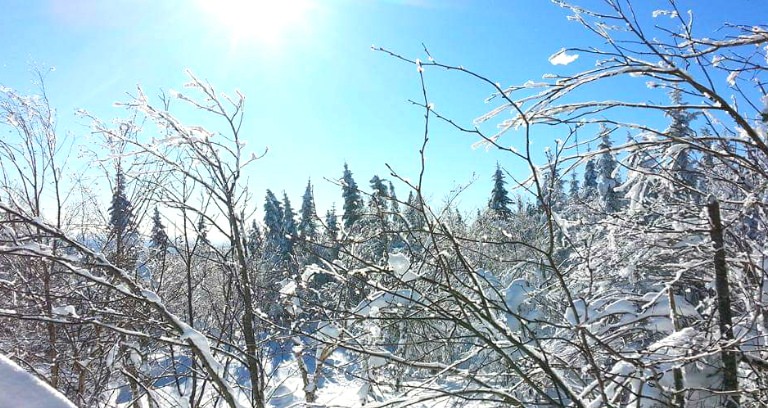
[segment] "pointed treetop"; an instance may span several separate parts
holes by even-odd
[[[505,187],[506,182],[504,179],[504,174],[498,162],[497,162],[495,171],[493,177],[493,188],[491,192],[491,197],[488,204],[490,210],[497,215],[506,216],[510,215],[511,213],[509,206],[512,202],[508,195],[508,192]]]
[[[345,163],[342,181],[343,212],[342,217],[345,229],[349,230],[356,221],[359,220],[363,212],[363,202],[357,184],[353,178],[352,173],[349,169],[347,163]]]
[[[152,227],[151,236],[150,247],[160,249],[165,249],[168,247],[169,241],[164,224],[162,222],[161,216],[157,207],[155,207],[152,219]]]
[[[126,185],[123,170],[118,162],[116,173],[116,181],[113,193],[111,205],[109,209],[110,219],[109,224],[114,235],[124,236],[136,230],[135,219],[132,204],[127,197],[126,190]]]
[[[293,210],[289,199],[286,193],[283,191],[283,232],[292,240],[296,239],[297,233],[297,226],[295,220],[295,214]]]
[[[387,211],[386,204],[389,193],[387,185],[383,182],[385,181],[381,179],[375,174],[370,181],[371,190],[372,190],[370,201],[370,206],[378,210],[383,211]]]
[[[298,232],[301,237],[305,239],[314,239],[317,235],[317,217],[311,181],[308,181],[302,200],[302,203],[300,211],[300,222],[298,226]]]
[[[337,220],[336,212],[335,203],[333,203],[331,209],[327,210],[325,218],[328,238],[332,240],[337,240],[339,230]]]
[[[201,214],[198,220],[198,222],[196,228],[198,236],[198,237],[202,243],[207,244],[209,243],[207,235],[207,227],[206,225],[204,216]]]
[[[610,212],[615,212],[619,210],[621,206],[620,194],[614,190],[622,183],[621,182],[617,173],[618,162],[613,151],[611,151],[612,143],[610,136],[614,129],[608,129],[605,125],[601,124],[599,136],[601,140],[598,148],[603,151],[599,154],[596,165],[598,190],[606,210]]]
[[[268,235],[280,234],[282,230],[283,214],[283,210],[282,205],[271,190],[267,189],[266,194],[264,208],[264,223]]]

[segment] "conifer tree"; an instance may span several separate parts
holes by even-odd
[[[672,109],[665,112],[665,116],[670,117],[670,126],[663,132],[670,137],[682,141],[689,140],[695,135],[690,125],[693,120],[699,115],[682,109]],[[671,167],[672,175],[675,179],[683,184],[686,188],[697,188],[698,181],[693,161],[690,155],[690,149],[686,148],[682,148],[676,153]],[[682,91],[678,88],[673,88],[669,94],[670,100],[673,106],[685,106],[686,104],[682,99]]]
[[[571,172],[571,179],[569,185],[569,197],[571,201],[576,201],[579,197],[580,193],[580,189],[578,180],[577,176],[575,172]]]
[[[388,188],[380,178],[375,174],[370,181],[371,190],[372,190],[370,201],[370,205],[374,210],[383,212],[387,212],[387,199],[389,196]]]
[[[266,192],[264,208],[264,220],[265,232],[267,241],[274,241],[276,236],[282,235],[282,230],[283,210],[282,205],[271,190],[267,189]]]
[[[132,204],[127,197],[125,178],[122,168],[118,162],[116,174],[116,182],[109,211],[110,218],[109,222],[110,234],[110,242],[114,244],[113,261],[119,268],[132,269],[135,265],[137,257],[138,241],[136,222]]]
[[[563,182],[556,162],[551,157],[548,163],[548,167],[544,173],[544,177],[542,181],[542,198],[545,204],[553,209],[559,209],[561,205],[565,203],[565,196]]]
[[[326,235],[330,240],[335,241],[338,237],[339,230],[335,208],[335,204],[333,204],[331,209],[327,210],[325,217],[326,225]]]
[[[583,178],[582,191],[582,195],[585,200],[595,196],[598,187],[597,178],[598,177],[595,166],[595,161],[593,157],[590,157],[586,163]]]
[[[252,222],[248,232],[247,244],[246,246],[250,257],[254,258],[258,255],[261,250],[263,246],[263,238],[261,230],[256,220],[252,220]]]
[[[292,208],[290,201],[286,193],[284,191],[283,208],[283,224],[284,241],[282,249],[285,254],[291,254],[298,235],[297,226],[295,219],[296,215]]]
[[[363,211],[363,202],[357,185],[347,164],[345,162],[342,180],[343,211],[342,218],[343,224],[346,230],[350,230],[353,225],[360,219]]]
[[[491,192],[491,197],[488,206],[493,214],[506,218],[511,215],[511,211],[508,206],[512,202],[508,195],[508,192],[505,187],[506,182],[504,179],[504,175],[498,162],[493,177],[494,186]]]
[[[284,211],[281,203],[272,192],[268,189],[266,193],[264,208],[264,225],[265,229],[264,250],[265,258],[273,262],[275,266],[287,258],[287,254],[285,250],[288,245],[286,242],[284,218]]]
[[[606,127],[601,125],[599,136],[601,141],[598,147],[602,152],[599,156],[597,161],[596,168],[598,175],[598,189],[606,211],[611,212],[615,212],[619,210],[621,206],[620,194],[614,190],[621,184],[615,173],[618,163],[611,149],[612,145],[610,138],[611,131]]]
[[[169,240],[164,224],[162,222],[161,217],[159,211],[157,207],[155,207],[154,212],[152,219],[152,226],[151,235],[150,246],[160,251],[164,251],[168,248]]]
[[[298,226],[298,234],[306,241],[314,241],[317,237],[317,217],[316,210],[311,182],[308,181],[302,201],[302,205],[300,211],[300,222]]]
[[[127,197],[125,177],[121,166],[118,161],[116,172],[116,181],[109,212],[110,217],[109,222],[109,240],[113,245],[110,260],[117,267],[127,271],[133,271],[135,279],[151,277],[143,267],[137,267],[139,244],[138,232],[132,204]],[[125,347],[125,335],[121,335],[121,345],[119,349],[125,369],[131,376],[128,382],[131,395],[138,395],[139,384],[133,379],[138,369],[133,359],[129,357],[135,355]],[[140,307],[135,303],[132,307]]]
[[[389,198],[391,211],[394,217],[399,218],[400,206],[396,194],[394,186],[391,181],[388,184]]]
[[[366,243],[361,247],[365,250],[361,255],[375,263],[383,260],[389,247],[389,240],[385,232],[388,230],[387,203],[389,194],[387,187],[381,179],[375,175],[370,181],[371,190],[372,190],[369,202],[369,212],[361,218],[361,230],[366,238]]]
[[[404,234],[407,229],[404,218],[400,211],[400,204],[396,195],[394,186],[390,181],[388,184],[390,208],[389,224],[394,232],[390,244],[390,251],[396,251],[405,247],[405,241],[402,234]]]
[[[415,194],[414,195],[412,190],[409,194],[407,201],[407,205],[404,211],[404,217],[408,224],[408,229],[412,231],[422,230],[424,226],[424,220],[421,202]]]
[[[330,209],[326,211],[325,218],[325,235],[324,240],[325,254],[324,256],[326,261],[332,261],[338,259],[339,252],[340,248],[338,240],[339,233],[339,229],[336,212],[335,202]]]
[[[205,222],[205,218],[201,215],[198,220],[196,228],[199,241],[205,246],[210,244],[210,241],[208,239],[208,233],[207,226]]]

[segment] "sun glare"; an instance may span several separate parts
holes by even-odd
[[[202,12],[218,27],[229,33],[233,43],[238,44],[255,42],[271,46],[278,45],[289,35],[300,31],[307,23],[306,18],[310,8],[310,0],[199,0]]]

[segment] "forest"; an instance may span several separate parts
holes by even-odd
[[[185,90],[150,97],[140,89],[119,107],[128,115],[116,121],[81,112],[103,144],[89,151],[56,131],[54,110],[43,85],[33,96],[0,87],[0,348],[0,353],[80,407],[91,407],[581,407],[763,407],[768,401],[768,300],[768,25],[724,25],[714,33],[698,31],[695,11],[682,10],[671,0],[650,15],[638,14],[633,0],[584,1],[590,8],[555,0],[594,39],[590,46],[565,48],[550,58],[552,64],[567,65],[577,58],[595,60],[593,67],[566,75],[531,72],[539,79],[507,87],[479,73],[425,54],[413,57],[386,48],[372,47],[384,59],[394,60],[420,80],[419,99],[409,103],[423,114],[420,175],[361,175],[342,162],[336,182],[342,205],[319,214],[310,182],[300,200],[270,191],[250,191],[247,182],[264,154],[246,145],[244,95],[225,93],[189,72]],[[430,200],[424,176],[432,128],[438,123],[472,139],[479,147],[502,151],[528,174],[520,179],[500,163],[487,175],[487,205],[470,210]],[[450,117],[434,107],[426,77],[435,73],[458,75],[487,87],[489,110],[480,118]],[[76,154],[100,171],[110,191],[95,189],[66,166]],[[663,96],[664,104],[647,102],[635,88]],[[509,138],[523,140],[524,150],[510,147]],[[545,144],[542,133],[559,135]]]

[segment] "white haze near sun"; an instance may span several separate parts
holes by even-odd
[[[258,45],[272,47],[279,47],[286,37],[299,31],[309,23],[311,11],[314,5],[311,0],[197,0],[200,11],[209,20],[211,24],[229,33],[230,41],[236,45]]]

